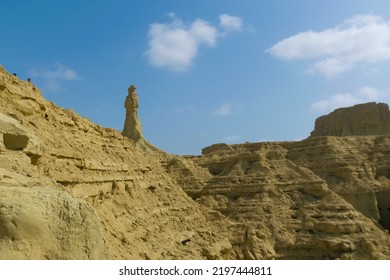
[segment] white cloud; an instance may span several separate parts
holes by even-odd
[[[228,31],[241,31],[242,29],[242,18],[234,16],[232,16],[225,14],[223,14],[219,16],[220,21],[220,25],[225,29]]]
[[[357,95],[364,99],[371,100],[377,100],[379,101],[386,97],[387,97],[387,93],[383,91],[372,87],[366,86],[365,87],[361,87],[357,92]]]
[[[229,103],[225,102],[226,103],[222,103],[213,113],[214,116],[225,117],[229,116],[242,111],[243,109],[243,105],[237,102],[233,103]]]
[[[175,18],[176,16],[177,15],[173,12],[170,12],[166,14],[167,16],[171,18]]]
[[[338,26],[318,32],[312,31],[303,32],[280,41],[266,51],[284,60],[303,59],[312,59],[317,60],[306,71],[312,74],[321,74],[329,78],[335,77],[353,69],[359,65],[375,64],[390,60],[390,22],[386,21],[378,16],[370,14],[366,15],[358,15],[345,20],[344,23]]]
[[[170,12],[170,17],[173,18],[172,22],[167,24],[155,23],[150,25],[149,32],[149,46],[146,52],[146,55],[149,63],[153,66],[166,68],[177,71],[181,71],[187,69],[192,63],[198,52],[199,47],[203,45],[211,47],[215,46],[217,37],[217,29],[209,24],[209,23],[201,19],[196,20],[188,26],[184,24],[181,20],[175,18],[174,14]]]
[[[171,23],[154,23],[150,25],[148,33],[149,40],[148,47],[145,54],[150,65],[160,68],[167,68],[176,71],[183,71],[189,68],[192,64],[199,51],[200,47],[213,47],[217,44],[217,39],[227,34],[219,30],[214,26],[208,22],[202,19],[197,19],[193,22],[189,24],[185,23],[177,17],[174,13],[171,12],[166,15],[171,19]],[[220,24],[224,31],[240,31],[242,27],[242,19],[225,14],[220,16]]]
[[[227,103],[222,103],[218,109],[214,111],[214,115],[219,116],[225,117],[226,116],[230,116],[232,113],[232,105]]]
[[[67,68],[62,64],[57,63],[52,66],[45,69],[38,70],[36,69],[31,69],[28,71],[29,75],[33,78],[38,78],[42,79],[44,83],[43,87],[47,90],[52,91],[57,91],[62,90],[61,81],[65,81],[78,80],[79,76],[75,70]]]
[[[381,90],[371,87],[365,86],[367,87],[362,87],[358,89],[355,93],[350,93],[338,94],[334,95],[327,99],[321,100],[312,104],[311,107],[311,111],[320,113],[329,112],[341,107],[346,107],[361,103],[376,101],[376,102],[385,101],[389,98],[389,94]]]

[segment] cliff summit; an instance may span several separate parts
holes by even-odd
[[[314,130],[311,134],[311,136],[340,136],[363,135],[377,135],[390,134],[390,114],[389,107],[386,103],[381,103],[369,102],[371,103],[360,104],[346,108],[340,108],[327,115],[319,117],[315,122],[315,126]]]

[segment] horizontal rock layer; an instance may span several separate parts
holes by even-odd
[[[68,109],[60,108],[42,98],[41,92],[32,83],[23,81],[11,75],[0,67],[0,173],[1,198],[8,196],[19,192],[19,201],[1,199],[0,204],[8,209],[13,205],[25,213],[31,209],[40,209],[38,217],[41,229],[40,238],[27,238],[25,232],[31,224],[29,215],[20,215],[16,212],[0,213],[0,252],[9,252],[1,258],[40,259],[82,259],[86,258],[131,259],[183,259],[232,258],[229,239],[229,230],[226,219],[222,216],[212,222],[207,218],[211,211],[193,201],[165,171],[159,161],[165,161],[167,155],[141,139],[136,145],[122,136],[119,131],[98,126]],[[56,226],[61,229],[60,224],[64,218],[61,213],[71,207],[72,199],[94,211],[95,218],[88,223],[78,221],[76,216],[72,215],[66,218],[68,223],[79,230],[53,230]],[[86,253],[86,238],[78,231],[83,231],[87,236],[92,229],[100,230],[103,242],[96,248],[97,252]],[[19,219],[12,235],[8,234],[10,226],[8,220]],[[24,193],[33,193],[37,190],[41,199],[28,199]],[[62,244],[43,245],[45,239],[50,240],[58,240]],[[19,249],[21,243],[28,245],[29,250]],[[50,196],[50,189],[55,190],[61,194]],[[70,241],[74,245],[63,249]],[[53,204],[58,204],[57,208],[51,208]]]
[[[218,144],[205,148],[202,156],[171,160],[166,164],[167,171],[175,177],[186,192],[198,202],[229,218],[233,235],[231,240],[237,258],[254,259],[376,259],[389,258],[390,237],[385,228],[390,229],[389,219],[390,199],[389,201],[390,185],[386,147],[390,148],[390,135],[376,137],[354,138],[323,137],[312,138],[299,142],[264,143],[250,143],[234,145]]]
[[[340,136],[363,135],[377,135],[390,134],[390,113],[388,104],[371,102],[372,103],[360,104],[346,108],[340,108],[329,114],[318,118],[315,122],[315,128],[311,135],[312,136]]]

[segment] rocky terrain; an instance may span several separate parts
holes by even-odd
[[[365,135],[379,135],[390,134],[390,113],[388,104],[371,102],[372,103],[360,104],[347,108],[340,108],[329,114],[318,118],[315,123],[315,128],[311,135],[312,136],[342,136]]]
[[[0,67],[0,259],[337,259],[390,259],[390,178],[390,135],[341,137],[316,135],[300,142],[248,143],[236,145],[217,144],[204,149],[201,156],[178,156],[165,153],[142,139],[136,142],[122,136],[120,131],[101,127],[67,109],[61,108],[43,98],[41,92],[32,83],[20,80]]]

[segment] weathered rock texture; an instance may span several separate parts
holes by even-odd
[[[377,135],[390,134],[390,113],[388,104],[371,102],[369,103],[356,105],[352,107],[336,109],[335,111],[327,115],[319,117],[315,122],[315,128],[311,135],[312,136],[340,136],[363,135]]]
[[[390,136],[344,137],[315,137],[299,142],[267,143],[250,143],[238,145],[217,144],[204,149],[202,156],[176,156],[167,154],[154,147],[141,138],[136,142],[122,136],[119,131],[98,126],[68,109],[60,108],[45,100],[33,84],[19,80],[0,68],[0,259],[194,259],[390,259],[390,236],[385,229],[390,227]]]
[[[388,224],[390,202],[387,198],[390,190],[389,174],[377,170],[379,166],[387,166],[382,147],[377,150],[375,159],[371,158],[375,147],[371,138],[364,140],[329,137],[321,137],[298,142],[272,143],[251,143],[236,145],[217,144],[203,150],[203,156],[193,157],[181,160],[175,159],[167,163],[167,170],[177,177],[184,189],[193,199],[225,216],[230,220],[233,233],[231,240],[236,257],[246,259],[372,259],[389,258],[390,236],[384,229]],[[390,144],[390,138],[374,138],[378,142]],[[349,152],[356,148],[355,155]],[[378,196],[384,201],[379,204]],[[194,163],[189,165],[188,160]]]
[[[103,128],[79,116],[69,109],[60,108],[45,100],[38,89],[31,83],[22,81],[0,68],[0,148],[0,258],[41,259],[84,259],[181,259],[232,258],[229,237],[229,222],[222,216],[212,222],[208,218],[213,212],[193,201],[164,170],[160,162],[168,156],[142,140],[135,144],[116,130]],[[37,220],[31,220],[32,214]]]
[[[107,247],[100,220],[94,208],[84,201],[73,197],[66,192],[50,187],[37,186],[33,187],[24,187],[0,186],[0,249],[0,259],[104,259],[108,258]]]

